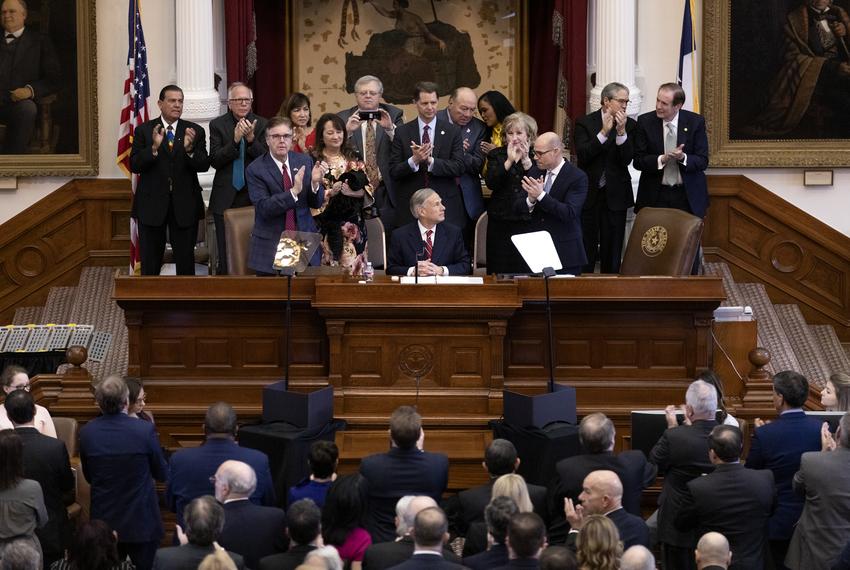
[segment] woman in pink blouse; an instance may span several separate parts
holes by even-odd
[[[331,486],[326,497],[322,515],[322,528],[324,543],[335,546],[346,567],[355,570],[361,570],[364,552],[372,542],[371,536],[363,527],[363,518],[365,514],[367,497],[365,480],[359,473],[338,478]]]

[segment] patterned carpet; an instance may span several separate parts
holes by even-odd
[[[774,305],[774,308],[791,343],[792,348],[800,364],[800,371],[809,381],[812,385],[823,388],[831,372],[819,343],[807,324],[797,305],[783,305]]]

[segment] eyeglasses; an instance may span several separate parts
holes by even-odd
[[[539,158],[550,152],[554,151],[559,149],[554,149],[550,149],[543,151],[539,151],[535,149],[532,150],[532,154],[537,158]]]
[[[290,133],[286,133],[288,134],[269,134],[268,136],[271,140],[276,141],[283,141],[292,140],[294,134]]]
[[[622,104],[623,105],[627,105],[631,102],[630,101],[629,99],[611,99],[618,102]]]
[[[230,103],[243,104],[249,104],[254,100],[251,98],[235,98],[233,99],[228,99],[229,104]]]
[[[24,384],[15,386],[11,386],[12,390],[23,390],[27,392],[31,392],[31,383],[26,383],[28,384]]]

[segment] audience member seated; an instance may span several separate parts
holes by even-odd
[[[689,492],[687,485],[692,479],[715,470],[708,457],[708,437],[716,425],[717,393],[714,386],[700,380],[691,383],[686,393],[685,416],[691,424],[667,429],[652,449],[648,460],[658,466],[659,474],[666,476],[659,501],[658,526],[658,539],[661,545],[663,567],[685,570],[694,568],[693,550],[697,540],[693,531],[679,531],[674,524],[677,508]]]
[[[728,540],[736,558],[730,568],[741,570],[764,567],[764,552],[767,546],[768,520],[776,506],[776,494],[772,472],[768,470],[745,469],[739,459],[744,445],[742,435],[738,427],[722,425],[714,427],[709,438],[709,458],[715,469],[712,473],[695,478],[688,483],[688,493],[678,507],[674,523],[682,530],[698,529],[699,535],[712,531],[723,534]]]
[[[231,405],[220,401],[210,406],[206,413],[204,424],[205,442],[198,447],[179,450],[171,458],[169,467],[166,500],[169,507],[177,516],[177,524],[183,525],[182,514],[185,507],[191,500],[204,495],[214,495],[215,489],[211,479],[220,465],[227,460],[241,461],[251,466],[257,475],[257,488],[251,496],[251,501],[256,504],[270,506],[275,504],[274,490],[267,457],[263,452],[241,447],[235,441],[237,434],[237,416]]]
[[[829,569],[839,556],[843,547],[850,539],[850,522],[847,517],[850,507],[850,432],[850,414],[845,414],[839,423],[837,448],[825,424],[822,430],[825,448],[831,451],[807,452],[802,454],[799,472],[794,475],[793,488],[796,493],[805,497],[805,504],[791,540],[784,565],[793,570],[814,570]]]
[[[367,518],[367,529],[374,543],[392,540],[395,536],[393,521],[396,502],[405,495],[428,495],[437,502],[442,496],[448,483],[448,458],[443,454],[430,453],[423,450],[424,437],[421,417],[412,406],[401,406],[394,411],[390,418],[390,439],[391,449],[387,452],[366,457],[361,461],[360,472],[368,481],[369,514]]]
[[[414,544],[412,533],[416,515],[423,509],[438,506],[435,500],[429,496],[418,496],[406,495],[397,501],[395,522],[397,537],[394,541],[375,543],[368,547],[363,558],[363,570],[384,570],[407,560],[414,554]],[[458,563],[462,562],[447,545],[443,547],[443,558],[450,562]]]
[[[303,498],[311,498],[321,509],[324,505],[326,495],[331,484],[337,477],[336,473],[339,452],[335,442],[319,440],[312,443],[308,456],[308,463],[311,475],[289,489],[287,505]]]
[[[508,562],[509,555],[506,541],[508,526],[511,520],[519,511],[514,501],[510,497],[500,496],[492,499],[483,512],[487,530],[488,550],[463,558],[463,565],[473,570],[487,570],[491,568],[503,566]]]
[[[293,570],[302,563],[309,552],[323,546],[321,531],[321,511],[311,499],[301,499],[290,505],[286,515],[286,520],[290,542],[290,547],[287,552],[266,556],[260,560],[258,570]]]
[[[533,505],[529,496],[528,488],[521,475],[511,473],[499,477],[492,485],[492,498],[504,496],[512,499],[516,505],[519,513],[528,513],[533,512]],[[472,524],[469,528],[463,550],[464,557],[468,557],[486,550],[488,545],[487,532],[487,527],[483,520]]]
[[[534,513],[524,513],[520,512],[513,516],[508,524],[507,541],[509,556],[509,562],[500,568],[504,570],[525,568],[534,569],[539,568],[539,558],[547,545],[546,538],[546,527],[541,517]]]
[[[24,390],[29,392],[31,388],[29,377],[26,370],[22,367],[17,365],[9,365],[4,369],[0,378],[2,381],[3,392],[7,395],[16,390]],[[34,422],[34,426],[39,432],[54,438],[56,437],[56,431],[51,417],[47,409],[40,405],[36,405],[36,412]],[[0,429],[12,429],[13,427],[7,415],[5,408],[0,405]]]
[[[21,437],[12,430],[0,430],[0,516],[0,560],[2,560],[7,546],[16,541],[23,541],[31,544],[38,554],[37,560],[39,569],[42,563],[41,547],[34,530],[47,524],[48,516],[39,482],[24,477],[23,449]]]
[[[129,403],[127,384],[118,376],[109,376],[96,386],[95,397],[102,414],[89,421],[80,431],[80,454],[84,476],[91,486],[91,519],[102,519],[118,533],[118,551],[122,559],[128,555],[138,570],[150,570],[157,547],[164,534],[154,480],[165,482],[167,469],[154,424],[129,417],[126,413]]]
[[[714,386],[717,392],[718,408],[716,415],[716,421],[720,424],[732,425],[736,427],[740,427],[737,419],[728,412],[725,404],[724,389],[723,383],[719,376],[712,370],[708,369],[697,375],[696,380],[702,380]]]
[[[206,556],[198,567],[198,570],[237,570],[237,567],[225,550],[218,549],[212,554],[205,555]]]
[[[549,546],[543,550],[539,560],[539,566],[540,570],[577,570],[578,567],[574,552],[565,547],[561,546]]]
[[[826,383],[821,393],[821,403],[827,411],[841,411],[845,412],[850,411],[850,375],[841,372],[832,374]]]
[[[154,563],[154,570],[195,570],[207,555],[217,550],[216,542],[221,534],[225,521],[225,513],[223,508],[212,496],[206,495],[192,500],[184,509],[183,518],[185,525],[185,535],[179,525],[177,529],[180,545],[161,548],[156,552]],[[239,570],[246,568],[241,555],[231,552],[227,552]]]
[[[656,565],[655,558],[651,551],[646,547],[641,545],[634,545],[625,550],[622,557],[619,570],[656,570]]]
[[[617,529],[612,520],[602,515],[589,515],[585,521],[581,531],[576,540],[578,566],[580,570],[618,570],[623,551],[623,547],[618,534]],[[679,570],[677,566],[664,567],[666,568]]]
[[[465,246],[461,229],[445,222],[445,208],[439,195],[433,189],[423,188],[415,192],[410,200],[410,210],[417,220],[401,227],[393,232],[388,260],[387,274],[413,276],[417,269],[420,277],[440,275],[467,275],[471,273],[470,258]]]
[[[442,555],[444,547],[449,538],[447,517],[439,507],[429,507],[420,511],[415,518],[412,534],[414,541],[414,553],[408,560],[390,568],[394,570],[417,570],[421,569],[450,570],[461,570],[463,566],[445,560]]]
[[[639,450],[627,450],[615,455],[613,451],[615,443],[616,432],[613,422],[602,413],[591,413],[583,418],[579,427],[579,437],[584,453],[561,460],[556,464],[557,480],[552,493],[553,500],[550,509],[552,519],[549,529],[549,543],[564,543],[568,529],[564,517],[564,499],[569,498],[576,504],[579,500],[585,478],[592,472],[599,470],[610,470],[617,474],[623,486],[622,504],[625,510],[633,515],[641,516],[640,502],[642,490],[655,480],[657,469],[655,465],[648,462],[643,452]]]
[[[146,403],[146,394],[143,385],[139,380],[132,378],[125,378],[128,388],[128,397],[129,401],[128,410],[128,415],[146,421],[153,422],[153,416],[148,412],[144,411]]]
[[[731,563],[733,553],[730,551],[729,542],[722,534],[715,532],[709,532],[702,536],[699,541],[695,553],[696,563],[698,570],[726,570]]]
[[[316,130],[310,129],[312,119],[311,108],[311,104],[308,96],[299,92],[294,92],[288,96],[286,100],[282,103],[277,114],[283,117],[288,117],[292,123],[293,137],[292,150],[299,153],[308,153],[314,146],[316,142]]]
[[[271,554],[286,552],[289,542],[286,533],[286,521],[284,511],[278,508],[253,504],[250,500],[256,489],[257,483],[256,473],[250,465],[240,461],[228,460],[221,464],[214,475],[215,499],[223,504],[225,520],[218,542],[224,548],[243,556],[246,566],[250,568],[257,568],[260,559]]]
[[[40,433],[34,426],[35,403],[31,394],[24,390],[17,390],[7,395],[4,405],[6,412],[23,444],[24,476],[39,483],[43,492],[44,500],[48,515],[47,524],[36,530],[44,556],[44,566],[48,566],[61,558],[67,545],[70,532],[66,505],[71,503],[75,486],[75,479],[70,467],[69,457],[64,442]]]
[[[565,498],[565,516],[571,527],[567,540],[567,546],[574,546],[575,540],[584,523],[585,517],[596,514],[606,516],[614,522],[623,545],[627,549],[635,545],[650,547],[649,529],[641,517],[628,513],[622,506],[622,484],[614,471],[600,470],[589,473],[583,484],[583,490],[579,497],[582,505],[575,505],[571,499]]]
[[[341,558],[351,570],[360,570],[365,552],[372,542],[369,533],[363,528],[365,514],[367,510],[367,499],[366,482],[362,475],[356,473],[339,478],[333,483],[328,491],[322,515],[322,526],[323,542],[336,548]]]
[[[33,543],[26,539],[14,539],[6,545],[0,552],[3,555],[0,558],[0,570],[41,570],[40,553]]]
[[[815,418],[807,417],[802,408],[808,397],[809,383],[805,377],[793,371],[782,371],[773,376],[773,402],[779,416],[773,421],[764,422],[757,418],[745,466],[754,469],[769,469],[773,474],[777,495],[777,507],[768,524],[768,537],[772,558],[776,568],[786,568],[783,564],[793,532],[802,511],[804,500],[792,490],[792,481],[800,466],[800,458],[804,452],[821,450],[821,422]],[[734,551],[736,562],[740,559],[737,547]]]
[[[336,548],[332,546],[324,546],[308,553],[302,565],[295,570],[305,569],[324,570],[343,570],[347,568],[344,564]]]
[[[105,521],[95,519],[81,523],[78,527],[64,558],[52,564],[49,570],[134,570],[135,566],[129,559],[120,557],[118,552],[116,535]]]

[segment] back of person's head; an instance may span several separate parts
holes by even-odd
[[[255,470],[248,464],[240,461],[228,460],[220,465],[215,475],[216,480],[227,487],[230,492],[228,498],[233,499],[250,497],[255,492],[257,485],[257,478]]]
[[[715,387],[717,394],[717,407],[716,418],[718,423],[722,423],[726,420],[728,413],[725,403],[724,388],[723,383],[721,379],[714,370],[708,369],[701,372],[697,375],[696,380],[701,380]]]
[[[129,391],[127,385],[121,376],[114,375],[110,375],[99,383],[95,389],[95,398],[97,403],[103,414],[112,415],[122,412],[128,405],[128,398]]]
[[[75,570],[110,570],[120,562],[117,546],[117,541],[110,526],[102,520],[94,519],[82,523],[78,526],[68,551],[68,559],[71,567]]]
[[[311,474],[318,479],[326,479],[332,476],[336,469],[338,461],[339,452],[336,444],[330,441],[318,440],[313,443],[308,454],[308,461],[310,466]]]
[[[530,498],[526,482],[520,475],[512,473],[498,477],[492,486],[491,498],[502,496],[510,497],[515,503],[520,513],[530,512],[534,509]]]
[[[579,427],[579,440],[586,453],[593,454],[603,453],[612,449],[614,444],[615,430],[613,422],[602,413],[596,412],[588,415],[583,418]]]
[[[318,506],[309,498],[305,498],[294,502],[289,508],[286,513],[286,519],[289,536],[294,543],[301,545],[313,543],[321,533],[321,523],[322,513]]]
[[[707,566],[718,566],[727,567],[731,560],[731,555],[729,543],[725,536],[716,532],[708,532],[699,539],[695,553],[695,556],[698,568],[703,568]]]
[[[782,371],[774,375],[773,380],[773,388],[775,393],[783,397],[786,406],[790,408],[801,408],[808,398],[809,388],[809,381],[801,374],[794,371]]]
[[[623,551],[623,547],[616,525],[605,515],[591,515],[586,517],[582,528],[578,535],[576,542],[577,552],[577,559],[579,567],[597,570],[617,570]]]
[[[729,425],[718,425],[713,428],[708,440],[710,448],[719,459],[725,463],[731,463],[739,460],[743,447],[743,436],[741,431],[738,427]]]
[[[433,548],[442,547],[448,536],[448,523],[447,518],[443,510],[438,507],[429,507],[420,511],[416,516],[412,533],[416,547]]]
[[[507,536],[507,542],[510,550],[515,557],[524,558],[536,557],[546,541],[546,527],[541,517],[533,512],[520,512],[511,517],[508,527]]]
[[[20,481],[24,476],[23,466],[22,443],[20,436],[10,429],[0,430],[0,491],[2,491],[16,487]]]
[[[32,422],[36,411],[34,399],[30,392],[23,390],[15,390],[6,396],[4,404],[7,414],[12,423],[16,425],[22,425]]]
[[[484,463],[491,477],[496,477],[514,472],[516,466],[517,456],[517,451],[513,443],[505,439],[494,439],[485,451]]]
[[[841,447],[846,448],[850,448],[850,413],[845,413],[840,420],[839,425],[838,443]]]
[[[651,551],[642,545],[633,545],[624,552],[620,564],[620,570],[656,570],[656,565],[655,558]]]
[[[143,386],[141,382],[137,378],[127,377],[123,379],[127,385],[128,389],[128,405],[131,407],[136,403],[141,393]]]
[[[412,406],[401,406],[392,413],[390,420],[390,435],[392,440],[396,446],[402,449],[410,449],[414,447],[419,439],[421,433],[422,425],[421,417]]]
[[[211,495],[205,495],[192,500],[184,509],[184,516],[185,532],[190,543],[201,546],[208,546],[217,540],[224,526],[225,516],[223,507]]]
[[[695,416],[699,419],[707,419],[714,418],[717,408],[717,392],[715,387],[702,380],[696,380],[689,385],[686,394],[686,404],[691,407]]]
[[[312,551],[308,553],[304,560],[304,564],[312,568],[327,570],[344,570],[344,564],[337,550],[334,546],[329,545]]]
[[[485,508],[484,513],[484,519],[489,533],[496,544],[504,544],[506,539],[509,524],[513,516],[519,512],[515,502],[510,497],[500,496],[492,499]]]
[[[396,530],[397,536],[402,537],[411,533],[415,523],[416,515],[423,509],[437,506],[437,504],[431,496],[423,495],[418,496],[412,495],[408,495],[399,500],[397,504],[396,510],[398,521]]]
[[[367,504],[367,492],[365,478],[358,473],[340,477],[332,483],[327,493],[324,506],[322,510],[322,531],[325,544],[341,546],[346,540],[352,529],[362,526]]]
[[[200,563],[197,570],[237,570],[237,567],[232,558],[228,555],[226,551],[222,549],[216,549],[214,553],[207,555]]]
[[[578,570],[577,562],[574,553],[566,547],[562,546],[549,546],[543,550],[539,559],[539,566],[540,570]]]
[[[6,543],[0,559],[0,570],[41,570],[41,552],[33,545],[32,541],[25,539],[17,539]]]
[[[837,411],[850,411],[850,374],[847,374],[839,372],[831,375],[828,381],[834,386],[837,403],[835,410]]]
[[[235,436],[237,429],[237,416],[232,406],[225,402],[218,402],[209,406],[205,416],[204,428],[206,436]]]

